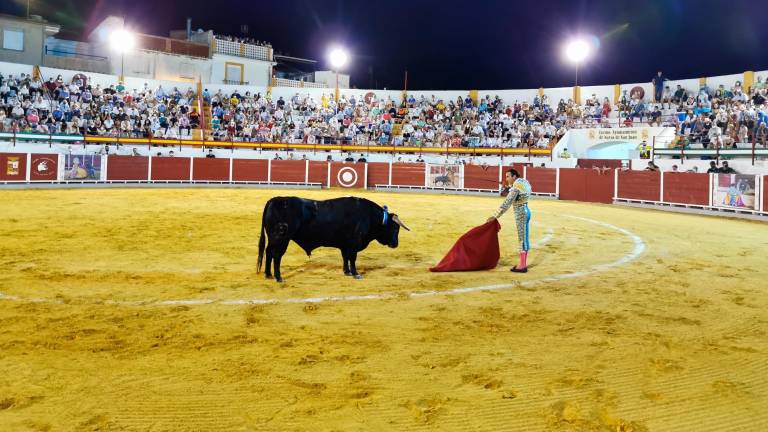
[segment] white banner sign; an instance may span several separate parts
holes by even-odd
[[[650,134],[649,128],[597,128],[593,129],[589,129],[587,134],[589,141],[635,141],[639,142],[644,141],[648,141]]]

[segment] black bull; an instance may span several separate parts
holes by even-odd
[[[394,248],[398,247],[398,237],[400,225],[409,231],[396,214],[389,214],[386,209],[366,199],[353,197],[346,197],[320,201],[291,197],[274,197],[266,203],[263,214],[259,246],[258,265],[257,272],[261,271],[265,248],[265,231],[267,238],[265,276],[272,279],[271,266],[274,259],[274,277],[279,282],[283,281],[280,271],[281,260],[291,239],[298,244],[309,256],[313,250],[319,247],[334,247],[340,249],[343,260],[343,269],[345,275],[361,278],[356,269],[357,253],[364,250],[373,239],[384,245]]]

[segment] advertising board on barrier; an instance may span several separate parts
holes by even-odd
[[[461,165],[447,164],[429,164],[427,170],[427,187],[441,187],[455,189],[459,189],[463,188],[463,178]]]
[[[101,155],[93,154],[73,154],[72,153],[64,155],[64,167],[60,172],[60,180],[67,180],[97,181],[101,179],[101,167],[102,159]]]
[[[35,181],[50,181],[57,179],[58,154],[31,154],[30,180]]]
[[[740,209],[759,210],[759,198],[757,188],[757,176],[753,175],[727,174],[718,174],[714,176],[713,189],[713,206],[720,207]]]
[[[6,160],[6,176],[18,176],[20,173],[20,157],[16,156],[9,156]]]

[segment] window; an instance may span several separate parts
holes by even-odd
[[[6,49],[18,51],[24,51],[24,34],[23,30],[17,30],[3,29],[3,48]]]
[[[225,80],[229,83],[242,83],[243,79],[243,64],[237,63],[225,62]]]

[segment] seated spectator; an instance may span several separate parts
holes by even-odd
[[[652,161],[648,161],[647,168],[646,166],[645,171],[651,171],[656,172],[660,171],[659,167]]]
[[[755,140],[757,143],[761,143],[764,148],[768,147],[767,146],[768,136],[768,128],[763,121],[758,127],[755,133]]]
[[[719,173],[726,174],[735,174],[736,172],[733,168],[729,167],[728,163],[727,161],[723,161],[722,166],[719,171]]]
[[[716,162],[711,160],[709,170],[708,168],[707,173],[720,173],[720,169],[718,168]]]

